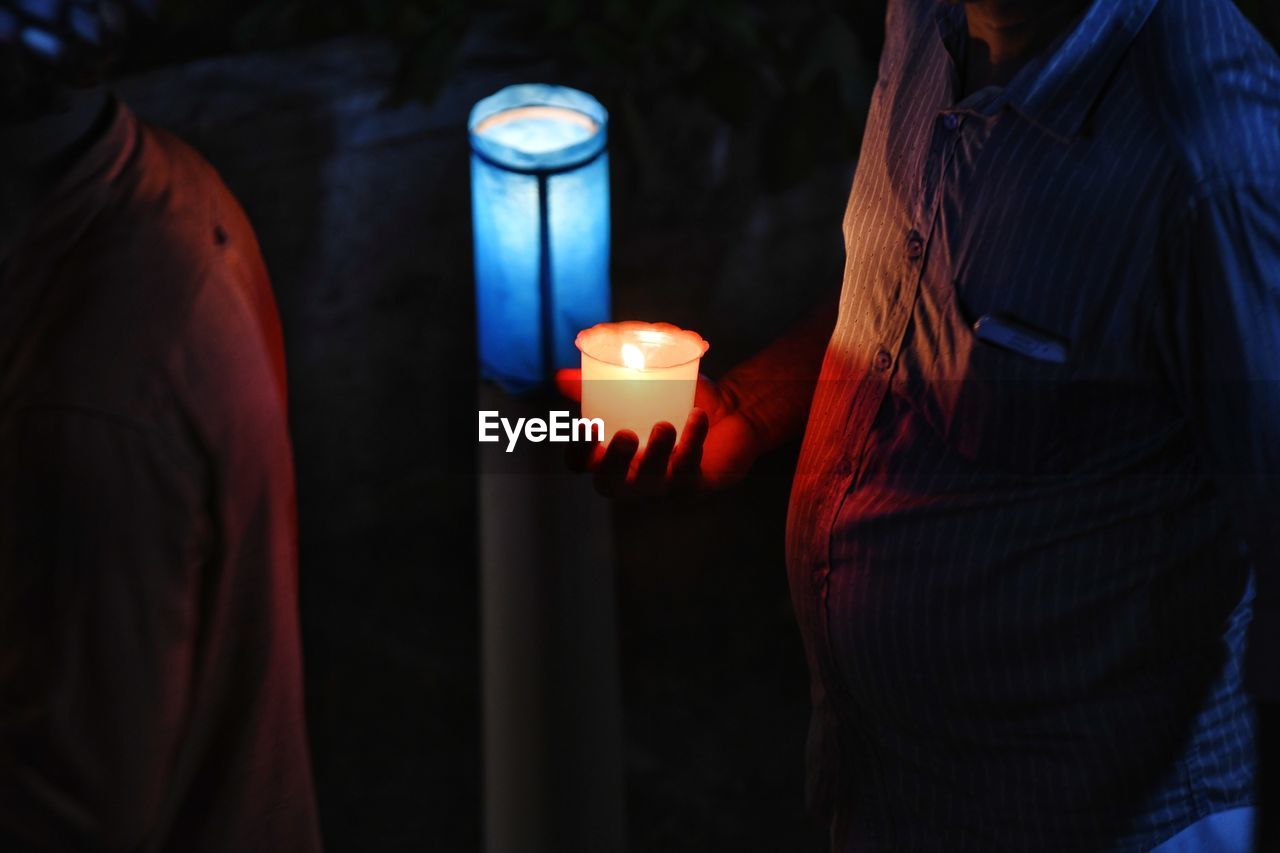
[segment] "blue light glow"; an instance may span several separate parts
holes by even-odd
[[[476,104],[470,115],[472,202],[479,344],[482,375],[515,392],[538,388],[556,367],[576,366],[580,357],[573,343],[578,331],[608,319],[610,310],[609,263],[610,226],[608,161],[606,152],[607,113],[593,97],[572,89],[545,85],[510,86]]]
[[[60,4],[55,0],[17,0],[16,6],[31,16],[48,23],[56,21],[60,11]]]
[[[62,55],[63,49],[62,42],[54,35],[46,31],[34,27],[30,27],[22,31],[21,38],[24,45],[29,49],[51,60],[56,60]]]

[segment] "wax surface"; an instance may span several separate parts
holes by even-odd
[[[551,106],[529,106],[504,111],[485,120],[478,125],[475,132],[507,146],[531,154],[543,154],[585,141],[598,130],[598,124],[589,117],[575,110]]]

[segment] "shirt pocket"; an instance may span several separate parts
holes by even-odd
[[[1062,473],[1069,457],[1071,410],[1072,358],[1058,361],[1034,357],[981,339],[969,325],[958,339],[961,350],[956,361],[957,374],[944,395],[943,416],[945,440],[958,455],[984,467],[1028,475]],[[1051,333],[1045,333],[1045,341],[1066,342]]]

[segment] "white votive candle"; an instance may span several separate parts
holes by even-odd
[[[599,324],[579,333],[575,343],[581,354],[582,378],[582,415],[587,418],[600,418],[604,424],[604,444],[620,429],[635,432],[643,448],[654,425],[660,422],[671,423],[679,433],[693,407],[700,360],[710,345],[698,334],[669,324],[626,321]]]

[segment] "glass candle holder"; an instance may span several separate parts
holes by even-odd
[[[610,213],[606,110],[587,93],[559,86],[525,84],[510,86],[475,104],[470,115],[472,206],[480,374],[516,394],[539,388],[555,370],[578,362],[572,339],[580,328],[610,319]]]
[[[582,382],[582,415],[586,418],[600,418],[604,424],[603,441],[606,445],[619,430],[630,430],[636,434],[642,447],[646,444],[653,426],[661,421],[672,424],[678,432],[682,430],[693,407],[700,361],[710,345],[698,334],[669,324],[627,321],[598,324],[579,333],[575,343],[581,354]]]

